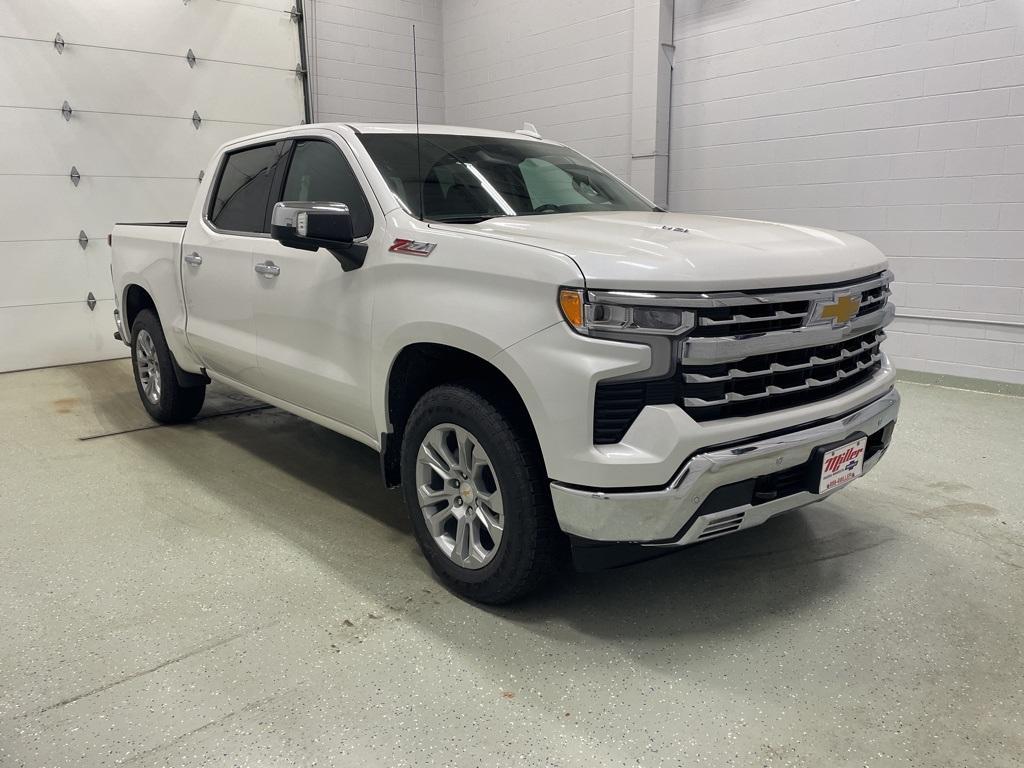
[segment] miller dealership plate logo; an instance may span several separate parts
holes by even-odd
[[[837,294],[830,300],[817,300],[808,316],[807,325],[816,325],[829,324],[834,328],[846,327],[857,314],[861,305],[861,297],[848,294]]]

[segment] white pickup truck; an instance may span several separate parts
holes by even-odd
[[[876,248],[857,237],[798,226],[665,212],[596,164],[565,146],[530,134],[438,126],[319,124],[261,133],[222,146],[203,175],[188,222],[116,225],[111,237],[117,336],[130,346],[139,395],[152,417],[163,422],[185,421],[200,412],[207,382],[220,382],[378,449],[385,483],[402,487],[416,537],[429,563],[451,589],[481,602],[506,602],[538,586],[569,551],[580,569],[623,564],[758,525],[777,514],[823,499],[872,467],[887,449],[900,407],[893,370],[879,346],[894,315],[886,260]]]

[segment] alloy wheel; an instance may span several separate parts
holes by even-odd
[[[159,402],[161,394],[161,378],[159,362],[152,337],[146,329],[139,329],[136,341],[136,363],[140,383],[147,399],[155,405]]]
[[[417,456],[416,472],[417,496],[429,532],[437,546],[457,565],[470,569],[478,569],[489,563],[498,551],[502,538],[504,523],[502,496],[492,464],[477,438],[467,430],[454,424],[445,423],[433,427],[422,440]]]

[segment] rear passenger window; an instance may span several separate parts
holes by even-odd
[[[251,148],[231,153],[226,157],[209,215],[211,223],[219,229],[239,232],[262,233],[270,231],[264,226],[274,174],[280,158],[278,145],[271,144]]]
[[[370,209],[358,180],[347,160],[334,145],[326,141],[304,140],[296,143],[294,152],[281,199],[283,201],[330,202],[343,203],[349,206],[355,237],[365,237],[371,233],[373,221]]]

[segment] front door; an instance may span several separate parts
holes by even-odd
[[[374,436],[369,384],[372,269],[362,268],[347,272],[328,250],[307,251],[288,247],[270,239],[255,246],[254,267],[260,273],[253,294],[260,386],[268,394],[340,422],[367,435]],[[285,201],[341,202],[349,205],[356,240],[366,239],[362,247],[374,248],[384,223],[374,229],[374,216],[363,190],[364,182],[347,147],[340,145],[324,134],[294,140],[289,148],[290,161],[279,198]]]
[[[189,344],[209,371],[250,386],[257,386],[256,326],[253,311],[253,294],[257,279],[254,269],[254,247],[269,241],[267,211],[277,165],[281,162],[284,142],[276,142],[243,149],[226,155],[213,182],[211,200],[200,216],[192,216],[185,233],[181,267],[182,283],[187,313],[186,331]]]

